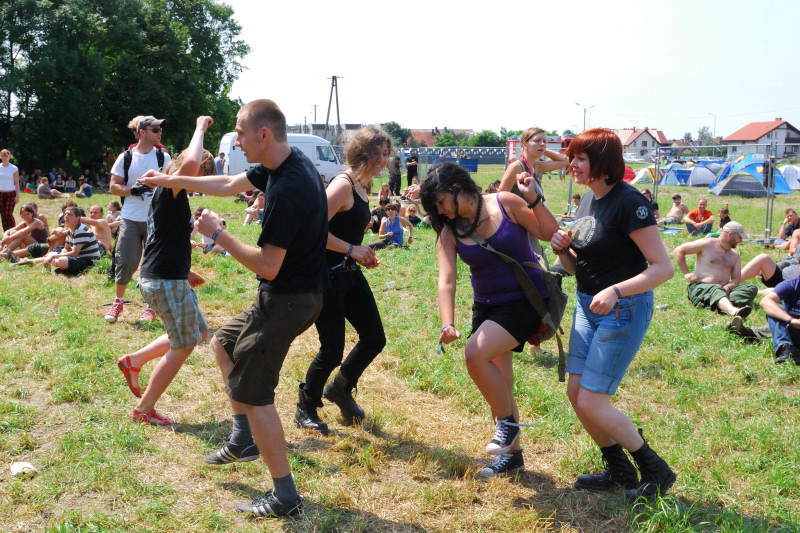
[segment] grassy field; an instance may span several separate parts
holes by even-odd
[[[669,306],[655,314],[643,346],[614,399],[677,472],[678,479],[669,496],[644,509],[625,506],[621,493],[589,494],[571,489],[575,476],[600,467],[599,455],[570,409],[552,357],[527,351],[516,358],[516,390],[523,421],[544,423],[522,431],[527,471],[515,478],[477,481],[474,474],[490,461],[482,449],[494,430],[486,404],[467,375],[461,356],[462,340],[437,356],[436,347],[440,325],[436,300],[436,266],[434,232],[420,229],[411,248],[380,252],[381,267],[367,273],[382,314],[389,344],[364,375],[357,397],[368,413],[364,425],[353,429],[341,425],[334,405],[321,410],[333,432],[327,437],[299,430],[291,424],[298,383],[319,346],[313,328],[295,341],[283,371],[275,401],[285,426],[293,472],[306,504],[302,518],[289,520],[253,519],[233,511],[234,504],[255,497],[271,483],[262,462],[216,467],[205,465],[202,457],[219,447],[230,426],[230,411],[207,343],[199,346],[160,401],[159,410],[182,422],[174,432],[129,422],[135,402],[114,362],[162,333],[159,325],[136,325],[143,303],[132,285],[121,321],[111,326],[101,318],[114,291],[105,275],[108,259],[82,277],[68,279],[35,267],[15,267],[0,262],[0,479],[0,528],[4,531],[640,531],[800,531],[800,433],[798,422],[800,367],[773,364],[769,343],[752,345],[726,333],[724,317],[690,306],[680,274],[656,290],[656,304]],[[196,291],[212,331],[249,304],[256,291],[254,276],[231,258],[194,255],[194,267],[209,281]],[[243,204],[205,197],[192,199],[192,208],[203,203],[225,216],[232,232],[248,243],[255,243],[258,227],[241,227]],[[460,264],[456,324],[468,333],[471,299],[467,269]],[[728,198],[734,221],[763,221],[763,201]],[[663,211],[676,189],[691,207],[705,194],[714,213],[723,203],[703,190],[669,187],[658,190]],[[551,209],[558,214],[566,204],[569,186],[554,177],[543,181]],[[40,472],[31,479],[12,478],[7,467],[14,461],[30,461]],[[795,197],[779,197],[775,206],[777,231],[785,207],[794,206]],[[503,168],[487,168],[475,177],[482,185],[499,178]],[[765,249],[746,243],[739,248],[745,262]],[[663,237],[669,252],[688,238],[685,233]],[[38,201],[52,222],[58,209],[57,201]],[[760,308],[747,321],[755,326],[766,323]],[[574,296],[574,279],[567,278],[564,290]],[[759,233],[756,223],[743,222],[748,232]],[[92,199],[104,206],[111,197],[101,195]],[[348,329],[348,347],[356,339]],[[142,372],[143,385],[152,366]]]

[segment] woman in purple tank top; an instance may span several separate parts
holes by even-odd
[[[432,167],[421,187],[421,201],[437,234],[439,274],[438,296],[442,326],[440,341],[448,344],[462,336],[455,326],[456,256],[470,266],[474,298],[471,335],[465,347],[464,358],[470,376],[488,403],[496,423],[496,432],[485,450],[496,457],[495,461],[478,474],[484,477],[509,474],[525,469],[519,440],[519,414],[513,393],[512,351],[521,351],[525,341],[537,332],[541,322],[515,278],[511,267],[496,254],[481,247],[469,236],[473,231],[495,249],[520,261],[536,261],[528,240],[528,233],[547,242],[558,229],[557,223],[542,201],[544,196],[529,173],[520,173],[518,184],[525,200],[511,193],[483,194],[465,170],[453,163],[444,163]],[[531,268],[528,272],[543,297],[547,297],[540,270]]]

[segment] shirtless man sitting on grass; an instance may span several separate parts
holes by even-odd
[[[97,205],[92,205],[89,210],[90,217],[82,217],[80,221],[90,227],[96,238],[101,248],[100,253],[102,255],[109,252],[112,248],[111,238],[112,232],[110,225],[103,215],[103,210],[101,206]]]
[[[751,283],[741,284],[741,258],[734,248],[748,236],[741,224],[731,221],[725,225],[717,238],[707,238],[685,243],[677,247],[674,251],[677,265],[688,282],[688,299],[697,307],[708,307],[719,312],[744,319],[752,310],[751,305],[758,291],[757,286]],[[697,255],[694,273],[689,272],[686,259],[686,255]]]

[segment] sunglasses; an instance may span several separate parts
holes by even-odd
[[[386,207],[385,210],[392,210],[396,211],[396,208],[392,206],[388,206],[390,207]]]
[[[157,126],[155,126],[150,127],[150,128],[153,133],[158,133],[162,131],[162,128]]]

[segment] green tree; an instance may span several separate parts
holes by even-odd
[[[522,135],[523,131],[524,130],[508,130],[504,127],[500,127],[500,137],[503,139],[504,143],[510,136],[518,136]]]
[[[462,146],[466,145],[467,139],[466,135],[454,133],[448,130],[443,132],[438,136],[434,138],[433,147],[445,147]]]
[[[466,146],[483,147],[500,147],[505,146],[505,139],[493,131],[489,130],[483,130],[471,137],[466,142]]]
[[[690,142],[692,141],[692,136],[691,132],[685,132],[682,139],[683,141]]]
[[[577,134],[570,129],[567,129],[562,132],[562,138],[574,138],[576,135]]]
[[[712,143],[712,136],[710,128],[707,126],[703,126],[698,129],[698,139],[703,145],[707,145]]]
[[[150,114],[167,119],[164,141],[174,152],[188,145],[197,115],[210,114],[215,118],[215,126],[206,137],[206,145],[214,151],[221,135],[233,127],[238,103],[229,99],[229,88],[241,69],[239,61],[250,49],[237,39],[241,29],[232,17],[232,8],[212,0],[120,0],[113,2],[97,2],[86,0],[19,0],[2,4],[0,41],[0,78],[0,105],[16,152],[26,167],[84,165],[107,150],[116,152],[134,140],[126,125],[132,116]],[[6,22],[24,18],[24,23],[12,36]],[[10,102],[16,102],[16,109],[10,109]]]
[[[404,146],[409,146],[409,140],[413,140],[410,129],[402,127],[399,123],[392,121],[382,124],[383,129],[392,137],[394,146],[400,148]]]

